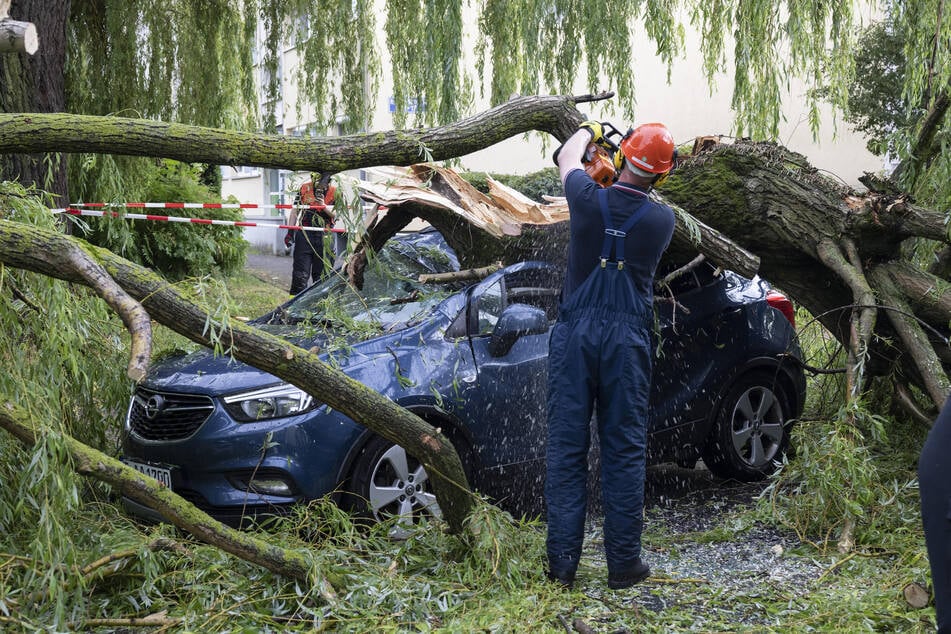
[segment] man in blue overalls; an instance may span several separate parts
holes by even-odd
[[[657,263],[671,240],[675,219],[671,209],[647,197],[652,186],[667,176],[674,164],[673,137],[662,124],[646,124],[628,132],[620,144],[623,164],[616,184],[604,189],[587,175],[581,161],[590,143],[600,140],[603,130],[598,122],[586,122],[560,149],[557,160],[570,211],[570,233],[568,263],[558,320],[550,336],[546,499],[548,523],[547,548],[550,578],[568,587],[573,583],[581,554],[587,505],[586,491],[589,424],[595,404],[602,459],[601,476],[604,513],[604,541],[608,570],[608,585],[613,589],[626,588],[648,577],[649,569],[640,559],[646,453],[646,435],[651,369],[653,315],[652,284]]]

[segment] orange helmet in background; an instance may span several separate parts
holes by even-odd
[[[620,143],[620,150],[630,167],[635,168],[635,172],[640,171],[649,174],[663,174],[670,171],[674,165],[675,149],[674,140],[667,127],[660,123],[647,123],[630,130],[622,139]]]

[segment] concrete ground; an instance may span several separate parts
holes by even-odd
[[[293,265],[292,256],[257,254],[259,253],[247,253],[245,269],[257,278],[275,285],[285,290],[289,289]]]

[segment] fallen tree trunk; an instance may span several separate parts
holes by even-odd
[[[944,215],[917,206],[901,194],[872,192],[858,193],[818,173],[804,158],[773,144],[740,142],[730,145],[718,145],[685,161],[663,192],[666,197],[761,257],[760,274],[784,290],[820,320],[852,353],[851,365],[857,377],[866,371],[883,375],[897,371],[897,382],[914,384],[929,396],[934,410],[941,407],[949,390],[949,327],[951,308],[948,292],[949,280],[930,273],[904,259],[901,246],[909,239],[924,239],[947,245],[951,240]]]

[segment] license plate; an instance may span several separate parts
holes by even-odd
[[[143,474],[155,479],[161,484],[166,487],[171,488],[171,471],[167,469],[150,465],[127,460],[122,460],[126,465],[138,471]]]

